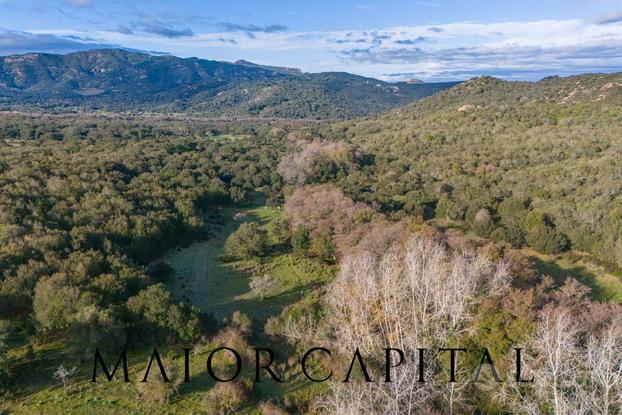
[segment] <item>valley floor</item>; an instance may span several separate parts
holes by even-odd
[[[202,312],[210,313],[219,321],[229,320],[234,311],[239,311],[251,317],[256,333],[254,341],[261,343],[268,340],[263,333],[263,326],[269,317],[278,315],[284,307],[300,300],[311,290],[334,277],[334,270],[307,259],[295,257],[291,252],[281,251],[277,248],[264,258],[246,261],[223,262],[221,258],[226,239],[243,221],[257,221],[267,230],[270,223],[281,215],[280,209],[261,206],[245,208],[222,208],[212,226],[210,239],[198,241],[189,246],[171,250],[162,259],[174,269],[174,276],[167,284],[173,294],[199,308]],[[12,401],[9,397],[4,406],[0,397],[0,415],[5,408],[12,414],[87,414],[202,413],[203,398],[215,383],[206,373],[205,364],[209,352],[217,346],[210,344],[195,346],[191,365],[192,383],[182,385],[180,394],[173,399],[172,405],[162,406],[145,405],[137,396],[136,382],[127,384],[117,380],[110,382],[104,380],[95,385],[89,382],[92,369],[90,357],[80,364],[71,390],[67,393],[52,374],[59,365],[71,366],[61,341],[48,341],[34,346],[35,359],[31,359],[16,378],[22,392]],[[282,399],[287,394],[299,392],[311,386],[295,380],[282,385],[270,382],[258,386],[261,397]],[[130,361],[130,378],[135,381],[141,378],[150,355],[150,350],[127,353]],[[261,297],[250,288],[251,279],[269,273],[276,283]],[[180,368],[183,364],[183,351],[179,348],[162,352]],[[26,363],[27,346],[13,352],[21,355]],[[241,413],[258,414],[256,407],[250,406]],[[37,367],[38,377],[34,377],[34,367]],[[46,376],[41,378],[42,365]]]

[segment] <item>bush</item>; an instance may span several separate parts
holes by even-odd
[[[335,262],[337,255],[337,249],[329,233],[324,233],[322,234],[314,235],[311,239],[309,249],[309,253],[314,256],[315,256],[325,263],[332,264]]]
[[[200,334],[200,323],[195,309],[189,310],[181,305],[173,303],[170,293],[166,289],[163,284],[155,284],[142,291],[127,301],[127,307],[135,329],[132,333],[141,341],[148,341],[156,339],[168,339],[172,336],[186,341],[195,340]]]
[[[258,405],[262,415],[288,415],[288,412],[271,403],[267,402],[262,402]]]
[[[530,246],[538,251],[548,254],[556,254],[564,251],[569,248],[569,241],[566,236],[558,232],[552,219],[547,215],[538,211],[532,211],[527,216],[525,226],[527,231],[526,236],[526,241]]]
[[[503,235],[504,239],[515,247],[520,248],[525,244],[525,228],[526,218],[529,212],[528,208],[529,204],[529,201],[525,199],[517,197],[510,197],[503,200],[499,205],[497,210],[499,215],[500,221],[504,228]]]
[[[248,202],[248,193],[244,190],[238,187],[232,187],[230,190],[230,197],[233,203],[238,204],[247,204]]]
[[[64,274],[55,274],[54,276],[39,280],[34,291],[33,306],[35,318],[44,330],[50,330],[63,328],[67,326],[71,320],[73,315],[77,312],[77,304],[80,297],[80,290],[76,287],[67,284]]]
[[[289,243],[291,237],[290,224],[288,220],[284,218],[279,218],[274,220],[271,227],[271,233],[277,243],[282,244]]]
[[[252,322],[250,318],[247,314],[242,313],[237,309],[233,314],[231,320],[231,327],[239,331],[243,335],[249,335],[252,330]]]
[[[250,285],[251,290],[255,293],[263,300],[271,290],[272,291],[277,285],[277,283],[272,276],[268,274],[264,274],[263,276],[253,276]]]
[[[460,221],[464,220],[467,208],[461,201],[454,199],[447,195],[442,195],[439,200],[437,205],[436,212],[436,216],[440,218],[444,218],[455,221]]]
[[[268,245],[266,232],[260,228],[259,223],[251,222],[241,224],[235,232],[229,236],[225,244],[224,252],[227,258],[250,259],[250,258],[263,256],[267,250]]]
[[[309,230],[304,226],[299,226],[293,234],[292,237],[292,245],[293,251],[296,255],[305,256],[308,254],[309,247],[310,243]]]
[[[219,382],[207,393],[203,403],[205,412],[209,415],[227,415],[235,413],[243,408],[244,404],[248,397],[248,391],[243,384],[230,382],[227,383]]]
[[[565,251],[569,248],[569,242],[566,236],[558,232],[552,227],[542,225],[538,225],[527,231],[527,241],[530,246],[536,250],[548,254],[556,254]]]
[[[148,377],[147,382],[137,382],[138,395],[141,401],[153,406],[161,406],[170,403],[173,397],[179,394],[183,380],[179,373],[178,368],[172,364],[163,361],[163,365],[170,382],[165,382],[155,362],[153,363]],[[173,357],[168,355],[167,361],[171,361]]]
[[[473,228],[476,233],[481,236],[488,237],[494,229],[494,223],[492,219],[490,211],[485,208],[481,208],[483,209],[478,210],[473,220],[474,226]]]

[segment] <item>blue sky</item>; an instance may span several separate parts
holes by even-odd
[[[622,70],[622,0],[581,0],[464,1],[448,0],[394,1],[329,1],[321,0],[300,2],[271,0],[239,1],[205,1],[189,0],[137,2],[109,0],[60,0],[54,1],[0,0],[0,55],[34,51],[61,53],[100,47],[119,47],[228,61],[244,59],[264,64],[298,67],[308,72],[345,71],[390,80],[417,78],[427,80],[450,80],[482,75],[492,75],[508,79],[535,79],[554,74],[565,75],[587,72],[609,72]]]

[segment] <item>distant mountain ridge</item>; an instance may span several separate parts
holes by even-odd
[[[292,75],[302,75],[303,71],[299,68],[282,67],[276,66],[263,65],[241,59],[234,62],[234,64],[238,65],[242,65],[250,67],[262,68],[265,69],[280,73]]]
[[[323,119],[360,117],[388,110],[454,86],[456,83],[421,84],[391,83],[346,73],[327,73],[307,74],[292,68],[264,66],[245,61],[233,63],[193,58],[184,59],[168,55],[152,55],[116,49],[102,49],[61,55],[34,53],[0,57],[0,108],[11,109],[20,106],[33,106],[48,109],[71,108],[92,109],[200,112],[215,116],[249,116]]]

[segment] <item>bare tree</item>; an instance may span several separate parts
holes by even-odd
[[[494,264],[480,256],[450,252],[439,243],[416,236],[404,245],[395,245],[380,259],[376,253],[365,251],[343,258],[339,275],[328,291],[329,323],[337,340],[334,345],[344,353],[353,352],[347,349],[355,344],[363,354],[374,355],[388,347],[399,348],[409,356],[394,372],[392,382],[360,383],[334,383],[330,394],[323,400],[323,407],[332,413],[416,414],[434,399],[446,400],[450,411],[459,404],[461,393],[467,380],[465,376],[454,384],[441,383],[435,376],[442,368],[438,359],[434,358],[432,350],[445,346],[446,341],[468,330],[468,323],[472,320],[474,309],[484,296],[501,294],[509,288],[510,277],[504,264]],[[417,373],[416,355],[418,347],[427,347],[431,355],[425,360],[430,363],[426,370],[428,378],[425,383],[419,383],[413,373]]]
[[[540,364],[536,378],[538,395],[545,401],[550,401],[555,415],[560,415],[581,412],[581,402],[578,389],[577,368],[579,352],[576,346],[580,330],[576,320],[565,307],[548,306],[543,311],[542,320],[537,341],[535,345],[540,357]]]
[[[253,277],[250,283],[250,287],[253,291],[257,293],[261,299],[264,299],[270,291],[276,287],[276,282],[274,278],[268,274],[264,274],[263,276],[257,276]]]
[[[622,413],[622,334],[621,319],[617,319],[599,335],[590,335],[584,361],[587,380],[582,392],[584,404],[590,408],[592,413],[605,415]]]
[[[330,288],[328,301],[331,309],[331,318],[342,323],[335,326],[337,336],[344,341],[339,344],[347,345],[355,344],[368,353],[384,348],[388,345],[405,349],[421,342],[442,342],[451,335],[456,335],[466,330],[467,324],[473,317],[473,307],[486,295],[500,294],[509,288],[509,275],[503,264],[494,264],[478,255],[451,253],[439,244],[421,238],[415,237],[402,248],[395,246],[381,259],[366,252],[344,258],[341,263],[339,275]]]
[[[531,341],[534,354],[532,368],[535,382],[531,387],[510,385],[509,399],[516,413],[539,415],[542,407],[550,407],[553,414],[560,415],[600,414],[605,415],[622,413],[622,329],[620,325],[620,316],[614,317],[597,333],[590,333],[581,325],[582,317],[566,305],[549,304],[542,310],[538,335]]]
[[[343,142],[330,142],[317,139],[307,143],[301,142],[301,151],[285,156],[277,167],[277,171],[284,181],[288,183],[301,185],[306,183],[312,174],[314,164],[321,158],[326,158],[337,162],[345,163],[352,162],[356,155],[356,148],[350,146]]]
[[[69,383],[72,377],[78,370],[76,366],[69,368],[64,367],[64,365],[60,365],[55,371],[53,375],[54,379],[58,379],[62,382],[64,391],[67,392]]]

